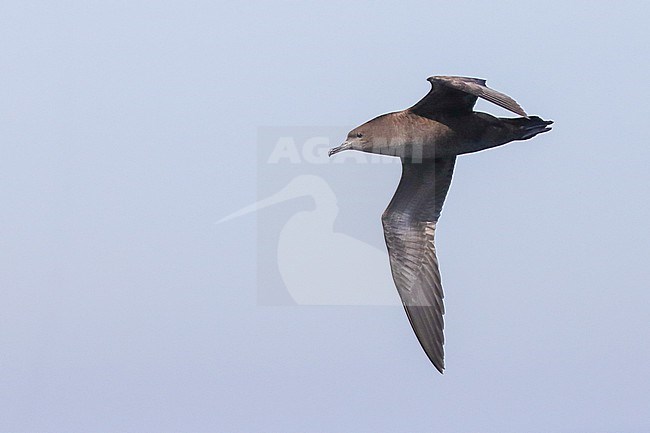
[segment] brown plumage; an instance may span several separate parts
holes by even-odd
[[[535,116],[530,116],[511,98],[486,86],[485,80],[463,77],[435,76],[428,78],[432,86],[429,93],[413,106],[405,110],[380,116],[352,130],[342,145],[330,150],[330,156],[344,150],[355,150],[401,157],[403,170],[399,186],[382,218],[393,278],[410,322],[418,339],[430,360],[441,373],[444,369],[443,292],[434,242],[435,229],[450,184],[457,155],[474,152],[505,144],[511,141],[528,139],[540,133],[549,131],[552,121],[545,121]],[[472,110],[478,96],[524,117],[514,118],[500,118]]]

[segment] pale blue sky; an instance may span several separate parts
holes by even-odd
[[[164,1],[4,1],[0,6],[0,152],[0,432],[339,432],[634,433],[650,431],[650,214],[649,43],[650,8],[647,2],[463,2],[408,1],[387,5],[365,2],[254,1],[250,2]],[[264,163],[263,127],[329,132],[335,145],[353,127],[376,115],[410,106],[429,90],[425,77],[435,74],[475,75],[516,98],[528,112],[557,121],[550,134],[460,159],[436,237],[446,295],[447,373],[439,375],[423,354],[400,307],[274,305],[259,305],[259,295],[280,280],[273,273],[274,235],[292,215],[315,206],[304,196],[219,225],[217,220],[281,188],[294,173]],[[382,248],[380,216],[398,182],[398,165],[298,164],[297,173],[316,173],[329,183],[339,203],[336,231]],[[345,249],[324,264],[332,272],[347,258]],[[478,108],[502,115],[503,111],[481,102]]]

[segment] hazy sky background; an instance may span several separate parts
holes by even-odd
[[[374,2],[224,1],[5,1],[0,4],[0,203],[0,432],[518,432],[650,432],[650,215],[649,2],[455,2],[415,1],[382,6]],[[308,198],[297,199],[218,225],[217,220],[282,187],[291,177],[280,167],[260,166],[260,127],[328,128],[336,145],[351,128],[381,113],[409,107],[429,90],[425,77],[435,74],[475,75],[516,98],[530,113],[557,121],[550,134],[460,159],[436,237],[446,295],[446,374],[438,374],[419,347],[401,307],[260,305],[258,295],[267,278],[258,272],[258,252],[277,248],[257,232],[257,224],[279,228],[295,212],[314,208]],[[313,164],[339,199],[335,230],[381,248],[380,216],[398,182],[398,165]],[[344,249],[322,265],[332,273],[349,258]],[[478,107],[500,115],[504,112],[484,102]],[[301,173],[310,173],[312,165],[300,164]]]

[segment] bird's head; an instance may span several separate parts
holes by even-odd
[[[370,143],[367,129],[364,124],[354,129],[349,132],[345,141],[339,146],[332,148],[327,155],[331,156],[339,152],[346,150],[363,150]]]

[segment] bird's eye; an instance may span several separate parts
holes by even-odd
[[[363,134],[362,133],[358,133],[357,132],[356,137],[359,138],[363,137]]]

